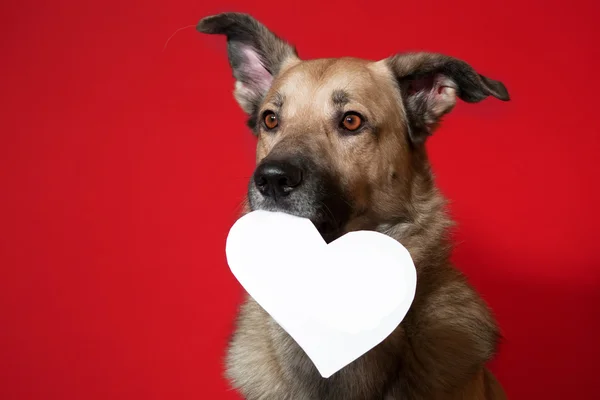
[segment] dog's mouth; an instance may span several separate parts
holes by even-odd
[[[274,212],[280,212],[295,216],[309,219],[318,231],[326,243],[329,243],[340,237],[343,231],[344,223],[341,219],[330,216],[326,213],[323,213],[322,210],[315,210],[308,215],[304,213],[289,209],[285,207],[262,207],[250,207],[253,211],[258,210],[262,210]]]
[[[326,219],[315,221],[311,219],[311,220],[327,244],[335,240],[341,236],[343,230],[343,226],[332,219]]]
[[[267,162],[263,161],[256,170],[253,179],[249,184],[248,197],[250,209],[285,213],[310,220],[319,232],[327,244],[340,237],[352,213],[352,203],[341,189],[337,181],[315,167],[302,169],[301,173],[297,173],[297,168],[293,164],[273,161]],[[305,164],[309,162],[304,160]]]

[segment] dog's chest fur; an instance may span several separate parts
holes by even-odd
[[[392,357],[394,350],[392,346],[398,346],[403,333],[401,327],[382,345],[327,379],[322,378],[310,360],[296,343],[256,302],[249,298],[242,308],[238,322],[238,327],[230,346],[227,358],[227,375],[248,399],[349,400],[383,400],[388,376],[399,370],[399,359]]]
[[[381,344],[328,379],[322,378],[312,363],[300,348],[253,299],[249,298],[241,308],[236,329],[228,349],[226,375],[234,387],[248,400],[288,399],[293,400],[354,400],[455,399],[472,378],[494,354],[498,334],[493,320],[487,308],[459,272],[450,267],[439,267],[421,270],[421,281],[412,307],[402,324]]]

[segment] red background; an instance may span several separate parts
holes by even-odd
[[[509,104],[492,99],[476,105],[460,104],[428,146],[441,189],[452,200],[451,211],[458,223],[454,259],[494,309],[506,339],[492,367],[511,399],[587,399],[595,396],[599,354],[600,257],[596,232],[600,223],[597,157],[600,152],[598,109],[600,56],[598,48],[598,2],[593,0],[479,1],[371,1],[249,2],[155,1],[10,1],[0,5],[0,94],[0,397],[5,399],[238,399],[222,378],[222,357],[242,291],[225,264],[224,239],[238,212],[253,165],[254,140],[231,93],[233,85],[223,38],[203,36],[190,27],[182,30],[165,43],[177,29],[195,23],[205,15],[228,10],[248,11],[298,46],[302,58],[350,55],[378,59],[403,50],[435,50],[466,59],[481,73],[505,82],[513,99]]]

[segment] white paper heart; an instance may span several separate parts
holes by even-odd
[[[226,255],[231,271],[249,294],[302,348],[324,378],[329,377],[367,352],[385,339],[403,320],[413,301],[416,287],[416,271],[410,254],[399,242],[383,234],[372,231],[350,232],[327,245],[310,220],[282,213],[254,211],[240,218],[230,230],[226,245]]]

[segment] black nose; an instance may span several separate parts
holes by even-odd
[[[303,173],[301,168],[289,162],[283,161],[263,161],[257,168],[254,174],[254,181],[259,191],[265,196],[275,199],[286,196],[299,186],[302,181]]]

